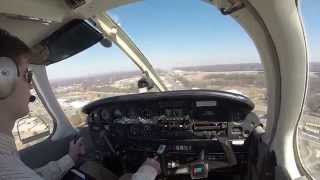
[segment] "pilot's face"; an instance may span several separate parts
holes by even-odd
[[[20,118],[28,114],[29,113],[29,109],[28,105],[30,96],[30,90],[32,89],[32,85],[30,81],[31,80],[28,76],[28,72],[29,61],[28,57],[22,56],[20,56],[18,60],[19,64],[18,65],[19,72],[20,74],[16,83],[16,86],[14,91],[12,95],[13,97],[13,102],[15,105],[15,114],[16,118]]]

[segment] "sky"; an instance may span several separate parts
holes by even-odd
[[[228,16],[224,16],[213,6],[199,0],[146,0],[117,8],[107,12],[127,33],[131,39],[135,42],[138,47],[150,61],[154,68],[167,69],[175,67],[201,65],[245,63],[252,62],[260,62],[258,53],[251,39],[241,27],[233,19]],[[111,48],[104,48],[98,43],[89,49],[61,62],[48,66],[47,69],[49,79],[57,79],[69,77],[85,76],[102,73],[125,71],[138,70],[134,63],[115,45]],[[309,43],[310,57],[312,61],[320,61],[320,14],[319,10],[320,5],[320,1],[316,0],[301,0],[302,9],[302,13]],[[71,67],[66,72],[66,67]]]

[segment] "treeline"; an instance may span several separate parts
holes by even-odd
[[[213,87],[219,86],[220,87],[226,87],[235,86],[244,87],[253,86],[259,88],[264,88],[266,87],[265,83],[264,74],[263,72],[260,72],[256,74],[210,74],[205,76],[200,80],[187,79],[185,76],[179,75],[174,78],[179,81],[186,88],[191,88],[195,87],[200,88],[209,89]]]
[[[173,68],[176,70],[189,71],[193,71],[212,72],[223,72],[242,71],[264,71],[262,64],[258,63],[243,63],[239,64],[221,64],[215,65],[195,66],[191,66],[181,67]],[[311,72],[320,72],[320,63],[318,62],[311,62],[309,67]]]

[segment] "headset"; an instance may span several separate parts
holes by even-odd
[[[0,57],[0,100],[3,99],[4,99],[11,95],[15,88],[15,85],[18,78],[18,68],[16,64],[11,58],[7,57]]]

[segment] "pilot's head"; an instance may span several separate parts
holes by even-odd
[[[31,50],[23,41],[4,30],[0,29],[0,94],[0,101],[1,113],[5,114],[11,118],[17,119],[24,116],[28,114],[29,110],[28,106],[30,95],[30,89],[32,88],[31,81],[32,77],[30,72],[28,70],[29,60],[31,56]]]

